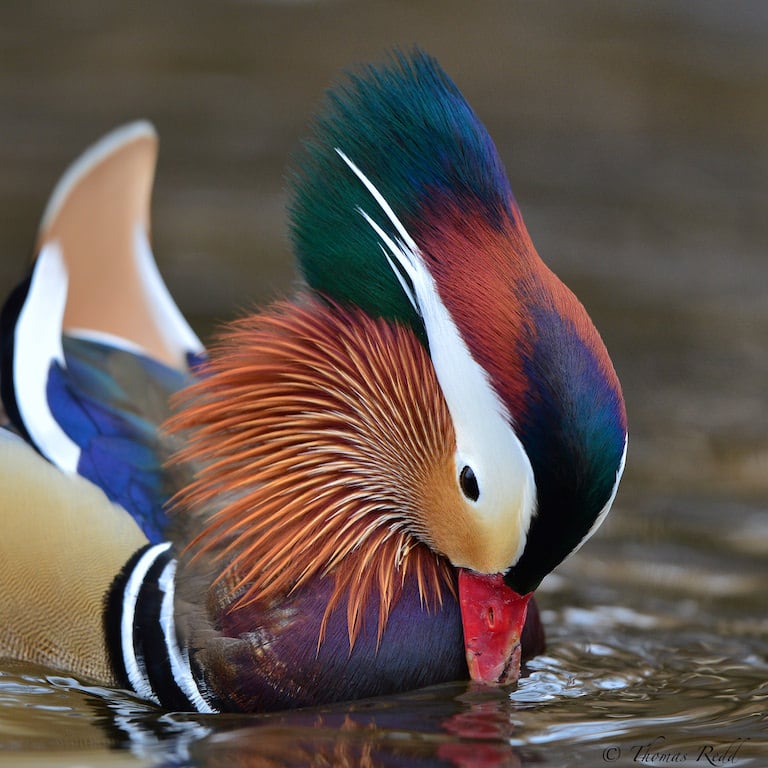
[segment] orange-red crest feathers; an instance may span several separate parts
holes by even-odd
[[[168,425],[174,433],[183,433],[187,444],[176,459],[195,465],[195,480],[173,500],[177,512],[204,514],[203,530],[189,545],[194,555],[212,554],[219,569],[219,578],[232,585],[233,609],[258,601],[268,602],[309,583],[313,578],[332,575],[336,587],[323,621],[346,593],[350,647],[360,630],[369,594],[379,593],[379,638],[408,571],[412,568],[425,603],[441,601],[441,585],[452,585],[449,565],[420,541],[429,541],[423,507],[424,485],[433,481],[433,466],[444,464],[455,448],[453,428],[427,353],[409,329],[309,299],[301,305],[277,304],[267,312],[235,322],[214,348],[203,377],[179,398],[180,411]]]

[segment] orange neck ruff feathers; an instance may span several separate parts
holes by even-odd
[[[195,558],[208,552],[221,567],[217,581],[229,584],[233,610],[257,601],[274,601],[318,577],[333,575],[336,585],[323,619],[319,644],[331,611],[346,593],[350,649],[360,631],[368,596],[379,591],[378,640],[408,572],[414,572],[423,605],[440,605],[443,587],[454,590],[451,565],[422,542],[429,542],[429,522],[424,515],[441,495],[436,486],[455,450],[454,429],[427,353],[409,329],[357,312],[307,299],[299,304],[283,303],[232,324],[214,349],[201,379],[180,396],[181,411],[169,422],[170,431],[184,434],[185,446],[176,458],[197,468],[194,481],[173,499],[176,511],[205,515],[202,532],[189,544]]]

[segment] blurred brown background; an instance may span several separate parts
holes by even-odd
[[[155,122],[162,140],[153,214],[154,246],[162,270],[181,307],[206,334],[214,321],[290,289],[292,266],[285,232],[283,173],[325,88],[345,66],[382,57],[388,48],[417,43],[438,57],[486,123],[498,145],[534,241],[543,257],[580,295],[606,339],[625,387],[630,417],[630,460],[619,506],[664,516],[667,507],[711,515],[720,526],[726,505],[738,502],[764,510],[768,488],[768,4],[762,2],[565,0],[523,1],[258,2],[253,0],[113,3],[88,0],[4,2],[0,11],[0,289],[4,292],[21,276],[40,214],[52,186],[66,165],[93,140],[119,123],[143,116]]]

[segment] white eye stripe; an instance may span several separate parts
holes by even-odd
[[[414,294],[415,286],[425,268],[417,245],[382,194],[352,160],[340,148],[335,150],[366,188],[399,234],[400,240],[393,239],[361,206],[356,209],[382,241],[381,247],[389,265],[410,302],[419,314],[424,315],[419,301],[418,292]],[[411,286],[405,281],[403,271],[411,282]]]
[[[506,567],[513,565],[522,553],[536,502],[535,482],[530,461],[511,424],[510,414],[492,386],[486,371],[475,360],[440,296],[433,277],[424,260],[416,243],[375,185],[346,154],[337,147],[336,151],[365,187],[397,232],[397,238],[389,234],[360,206],[356,209],[380,239],[380,247],[404,292],[423,320],[433,366],[453,422],[456,438],[457,480],[460,466],[469,465],[474,470],[480,494],[473,507],[485,527],[491,526],[511,543],[514,539],[515,558]]]
[[[413,283],[415,271],[409,262],[404,262],[404,251],[401,245],[392,240],[387,234],[362,208],[358,207],[359,212],[382,240],[384,244],[381,248],[389,265],[414,309],[421,315],[421,311],[411,285],[407,282],[401,271],[402,268]],[[392,260],[390,254],[395,257],[400,267],[399,269]]]
[[[340,149],[336,147],[336,151],[367,189],[396,228],[406,246],[415,254],[418,250],[417,245],[398,218],[387,201],[375,186],[351,159]]]

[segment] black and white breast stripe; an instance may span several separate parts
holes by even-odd
[[[143,698],[173,710],[211,713],[219,711],[202,691],[192,667],[187,649],[179,645],[174,618],[174,581],[176,562],[170,551],[170,542],[144,547],[132,557],[114,583],[107,601],[106,620],[107,638],[114,668],[122,683]]]

